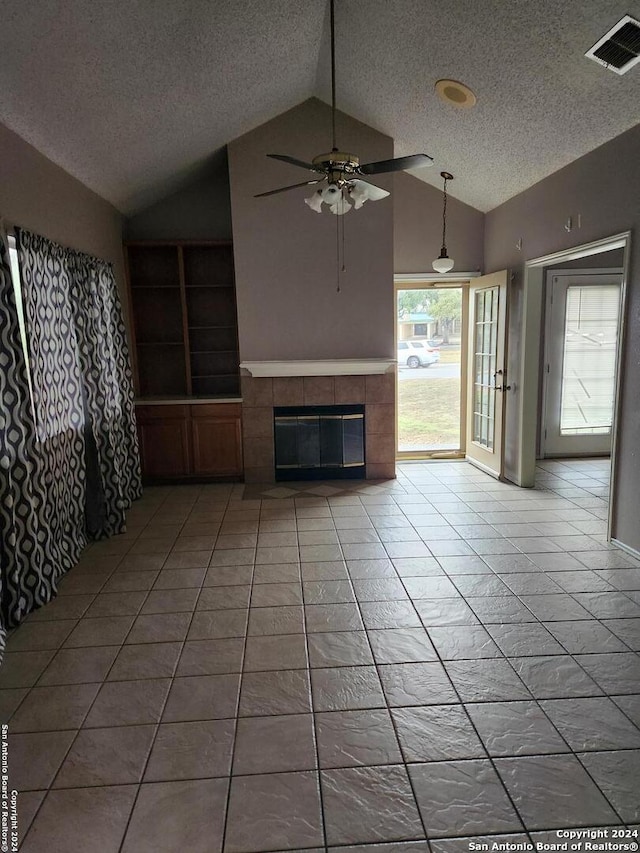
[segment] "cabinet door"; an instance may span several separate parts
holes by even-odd
[[[183,477],[188,475],[190,470],[189,457],[189,422],[186,416],[182,418],[168,418],[138,419],[138,428],[141,452],[142,473],[145,478],[164,477]]]
[[[236,417],[197,417],[192,420],[193,460],[193,470],[196,475],[237,476],[242,474],[242,460],[240,419]]]

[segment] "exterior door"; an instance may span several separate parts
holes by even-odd
[[[499,479],[502,474],[503,464],[503,429],[505,396],[508,389],[506,373],[506,352],[507,270],[471,280],[469,291],[469,346],[466,460]]]
[[[616,380],[616,366],[621,284],[621,274],[584,274],[551,272],[547,282],[545,353],[544,416],[542,446],[544,456],[608,455],[611,451],[612,429]]]

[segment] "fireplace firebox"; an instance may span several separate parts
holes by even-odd
[[[275,479],[281,481],[312,479],[365,479],[365,450],[364,405],[329,405],[325,406],[274,407]]]

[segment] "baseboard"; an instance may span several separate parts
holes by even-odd
[[[625,544],[614,538],[612,538],[611,543],[620,549],[636,559],[640,561],[640,551],[629,546]]]

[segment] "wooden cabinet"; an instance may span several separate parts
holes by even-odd
[[[232,414],[222,415],[214,411],[222,406],[208,406],[202,405],[192,407],[192,426],[191,431],[193,455],[193,470],[195,474],[205,475],[214,474],[232,476],[242,475],[242,452],[240,418]]]
[[[239,479],[242,474],[241,407],[240,403],[222,403],[218,404],[168,405],[137,405],[136,410],[141,453],[143,478],[147,482],[166,480],[186,481],[197,479]]]
[[[166,243],[126,243],[127,268],[134,332],[133,360],[137,394],[142,397],[193,396],[233,396],[239,394],[239,363],[234,273],[232,243],[226,241],[205,243],[180,242]]]
[[[190,470],[190,447],[188,405],[180,406],[141,406],[136,409],[143,474],[147,478],[182,477]]]

